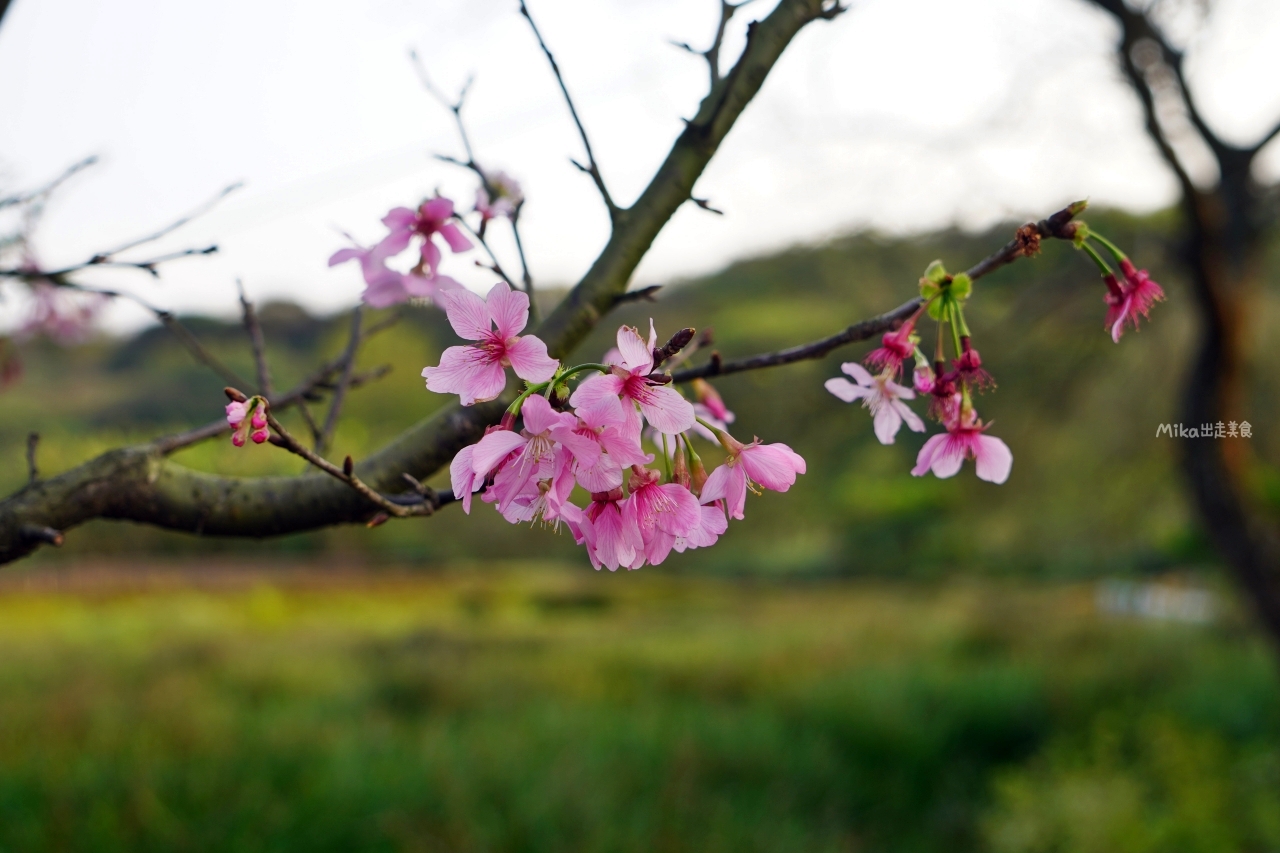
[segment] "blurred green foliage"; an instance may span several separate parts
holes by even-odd
[[[924,437],[904,431],[890,448],[875,442],[868,413],[826,394],[821,383],[875,343],[846,348],[824,360],[724,378],[716,384],[737,416],[736,435],[788,443],[809,460],[809,471],[788,494],[749,500],[750,523],[735,525],[716,547],[671,558],[662,570],[777,575],[939,575],[955,570],[1062,576],[1153,570],[1204,563],[1209,557],[1182,495],[1174,439],[1156,438],[1157,424],[1178,421],[1177,393],[1193,330],[1189,296],[1168,248],[1173,219],[1100,213],[1088,217],[1166,286],[1170,300],[1154,309],[1152,322],[1114,346],[1103,330],[1103,288],[1091,264],[1066,244],[1046,243],[1041,257],[1009,266],[978,282],[968,308],[975,341],[1000,388],[978,401],[979,411],[1015,452],[1012,478],[1000,488],[977,480],[969,466],[954,480],[914,479],[908,473]],[[944,233],[906,240],[857,235],[737,263],[709,277],[668,286],[657,303],[623,306],[581,350],[577,361],[598,359],[619,322],[643,325],[653,316],[661,334],[686,325],[714,328],[716,348],[728,358],[805,342],[902,303],[916,292],[918,277],[934,257],[959,270],[1004,244],[1012,230],[1006,226],[984,234]],[[39,344],[26,347],[27,375],[0,406],[0,491],[18,487],[24,478],[23,449],[28,430],[41,432],[40,465],[47,474],[64,469],[110,447],[216,419],[222,410],[221,381],[196,364],[166,331],[155,327],[127,341],[106,341],[66,351]],[[502,559],[538,550],[553,558],[575,553],[566,537],[508,526],[486,505],[464,521],[455,507],[448,517],[311,533],[263,543],[222,542],[103,521],[74,532],[61,555],[45,551],[41,560],[72,559],[85,554],[255,553],[305,557],[323,552],[427,564],[459,559]],[[403,323],[368,344],[361,366],[392,365],[391,376],[352,395],[332,455],[362,457],[447,401],[424,390],[418,371],[455,340],[440,311],[411,307]],[[261,309],[277,385],[285,388],[344,346],[346,318],[313,319],[289,304]],[[1261,461],[1280,459],[1280,435],[1266,425],[1276,422],[1277,373],[1258,370],[1250,393],[1255,436],[1247,441],[1259,496],[1280,503],[1280,472]],[[222,439],[178,454],[183,464],[231,475],[299,472],[301,461],[268,446],[236,450]],[[237,324],[192,317],[189,324],[244,376],[253,376],[246,336]],[[1280,330],[1274,296],[1269,290],[1256,304],[1258,352],[1267,352]]]
[[[1009,580],[920,585],[833,581],[789,585],[682,579],[654,570],[614,576],[547,564],[463,567],[441,574],[257,574],[207,564],[179,575],[137,573],[131,565],[8,581],[0,599],[0,850],[9,851],[714,851],[1145,851],[1264,851],[1280,849],[1280,689],[1270,651],[1229,612],[1215,624],[1194,626],[1098,617],[1088,585],[1020,585]]]

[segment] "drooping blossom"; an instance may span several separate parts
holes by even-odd
[[[1013,459],[1011,451],[1002,440],[985,434],[986,428],[971,407],[964,407],[956,419],[947,424],[947,430],[928,439],[918,455],[917,462],[911,473],[915,476],[922,476],[931,471],[939,478],[947,478],[956,474],[967,457],[975,460],[977,477],[998,484],[1005,483],[1010,473]]]
[[[728,452],[725,463],[712,471],[701,491],[701,500],[705,503],[723,499],[730,518],[743,519],[746,494],[749,488],[759,494],[755,486],[785,493],[795,482],[797,475],[806,473],[806,461],[785,444],[779,443],[765,445],[760,443],[758,438],[746,446],[722,431],[718,437]]]
[[[960,379],[973,388],[981,390],[995,385],[994,379],[982,366],[982,360],[977,350],[973,348],[969,336],[961,336],[961,354],[953,363]]]
[[[640,431],[639,418],[635,416],[634,407],[638,405],[645,420],[662,434],[674,435],[689,429],[696,423],[693,405],[669,385],[658,384],[649,378],[654,368],[654,350],[657,338],[652,322],[647,343],[635,328],[622,325],[617,334],[617,344],[622,363],[611,366],[610,372],[593,376],[579,385],[570,398],[571,406],[588,408],[606,397],[621,397],[627,415],[629,428],[638,435]]]
[[[454,331],[462,338],[477,342],[473,345],[449,347],[442,355],[439,366],[423,368],[422,374],[429,390],[439,393],[457,393],[463,406],[494,399],[501,393],[506,383],[505,367],[510,366],[520,378],[533,383],[545,382],[552,378],[560,362],[549,357],[545,343],[533,335],[518,336],[528,322],[529,298],[525,293],[511,290],[505,282],[496,283],[484,299],[466,290],[452,290],[441,293],[440,298]]]
[[[703,379],[699,378],[690,383],[695,396],[693,407],[695,415],[698,419],[692,428],[693,432],[712,442],[716,441],[716,435],[699,421],[705,421],[717,429],[724,430],[737,419],[735,413],[729,410],[714,387]]]
[[[437,197],[424,202],[416,211],[405,207],[394,208],[381,220],[390,232],[379,245],[383,247],[387,257],[398,254],[406,248],[415,236],[422,238],[420,253],[420,267],[433,275],[437,273],[442,254],[434,239],[437,234],[443,238],[453,252],[458,253],[472,249],[472,243],[452,221],[454,214],[454,203],[447,198]]]
[[[1114,341],[1118,343],[1126,324],[1137,330],[1140,317],[1147,318],[1154,303],[1165,298],[1164,290],[1158,283],[1151,279],[1147,270],[1137,270],[1129,259],[1124,258],[1119,262],[1125,279],[1123,284],[1119,282],[1114,274],[1103,275],[1108,290],[1104,298],[1108,306],[1106,324]]]
[[[845,402],[861,399],[865,408],[869,409],[873,418],[875,434],[882,444],[892,444],[903,422],[913,431],[922,432],[926,429],[923,422],[902,400],[914,399],[915,393],[891,380],[889,372],[874,377],[861,365],[855,362],[847,362],[841,365],[842,371],[855,379],[857,384],[840,377],[828,379],[824,385],[828,391]]]
[[[594,568],[608,567],[612,572],[621,567],[638,570],[645,562],[644,541],[634,512],[627,503],[620,487],[606,492],[593,493],[591,505],[584,511],[567,502],[562,509],[563,516],[579,544],[584,545]]]
[[[503,216],[510,217],[524,200],[521,186],[514,178],[502,171],[485,172],[485,182],[477,190],[475,210],[481,214],[482,221],[487,222],[495,218]],[[493,191],[492,198],[485,184]]]
[[[660,564],[670,551],[675,537],[688,537],[701,523],[700,505],[698,499],[684,486],[678,483],[661,484],[658,472],[634,465],[629,482],[630,494],[623,506],[623,515],[632,514],[643,539],[645,559],[652,565]]]
[[[882,345],[868,354],[864,361],[870,367],[887,371],[895,374],[899,372],[902,362],[914,354],[917,341],[914,335],[914,323],[908,320],[898,330],[885,334],[882,338]]]

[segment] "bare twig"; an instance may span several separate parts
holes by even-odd
[[[614,298],[614,306],[632,302],[644,301],[651,302],[656,302],[657,293],[662,289],[663,285],[652,285],[634,290],[630,290],[618,295]]]
[[[27,204],[43,196],[47,196],[67,180],[79,172],[97,163],[98,159],[96,155],[85,158],[69,167],[58,176],[42,186],[30,191],[0,198],[0,209],[17,205]]]
[[[679,383],[712,376],[718,376],[821,358],[836,349],[895,329],[921,308],[922,300],[916,297],[889,312],[854,324],[831,336],[776,352],[764,353],[725,363],[715,353],[708,364],[672,373],[672,381]],[[974,281],[1019,258],[1033,256],[1038,250],[1039,238],[1071,240],[1074,235],[1073,218],[1085,208],[1081,202],[1060,210],[1045,220],[1021,227],[1013,240],[969,269],[967,273]]]
[[[673,41],[672,44],[694,55],[703,57],[709,66],[710,84],[713,87],[721,81],[720,62],[720,52],[728,23],[737,10],[754,0],[745,0],[735,4],[720,0],[720,15],[716,33],[711,46],[706,51],[698,51],[685,42]]]
[[[517,205],[510,218],[513,235],[521,265],[521,275],[525,292],[530,296],[531,310],[534,310],[533,301],[533,293],[534,285],[529,265],[527,261],[519,226],[519,219],[524,203],[523,198]]]
[[[691,199],[696,205],[702,209],[717,215],[724,216],[724,211],[715,207],[711,206],[709,199],[693,197]]]
[[[270,397],[273,392],[266,352],[264,335],[253,303],[248,300],[241,278],[237,278],[236,283],[242,308],[243,323],[250,338],[258,382],[257,387],[260,394]]]
[[[611,219],[616,222],[622,211],[614,202],[605,184],[596,160],[587,134],[576,109],[554,56],[546,44],[529,11],[525,0],[520,0],[520,12],[527,20],[541,48],[548,60],[580,136],[587,156],[587,165],[574,160],[570,160],[577,168],[590,176],[594,182],[609,212]]]
[[[432,515],[441,503],[434,491],[420,484],[412,496],[384,496],[367,485],[355,475],[351,456],[346,457],[343,467],[339,468],[317,453],[308,449],[286,430],[268,409],[267,422],[276,435],[271,439],[273,443],[303,458],[322,471],[345,483],[390,516],[401,518]]]
[[[33,484],[37,482],[39,478],[39,474],[37,464],[37,451],[40,438],[38,432],[30,432],[27,439],[26,454],[26,459],[28,470],[28,483]]]
[[[338,383],[334,390],[329,409],[316,446],[318,452],[322,453],[332,440],[338,420],[353,373],[355,361],[362,338],[361,328],[362,320],[362,309],[358,305],[352,312],[351,325],[347,347],[342,357],[342,369]]]
[[[187,224],[196,218],[206,213],[225,197],[243,186],[243,182],[236,182],[224,188],[210,199],[188,213],[180,217],[168,225],[150,234],[130,241],[108,251],[99,253],[90,260],[89,264],[100,264],[125,251],[160,239]]]

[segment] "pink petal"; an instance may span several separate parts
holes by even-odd
[[[874,378],[867,369],[857,362],[847,362],[841,364],[841,370],[848,375],[853,377],[860,385],[869,387],[874,384]]]
[[[648,374],[653,369],[653,359],[652,350],[632,327],[622,325],[617,332],[617,347],[622,359],[622,368],[634,373]]]
[[[439,227],[439,232],[454,253],[464,252],[472,248],[472,243],[460,230],[457,226],[451,223],[447,223]]]
[[[621,465],[608,454],[599,454],[594,462],[589,466],[580,462],[575,468],[575,473],[578,483],[589,492],[607,492],[622,485],[623,477],[623,470]]]
[[[455,346],[449,348],[443,353],[439,367],[425,367],[422,373],[428,389],[437,393],[454,393],[460,396],[462,405],[467,406],[496,398],[506,386],[506,374],[500,363],[493,361],[487,353],[470,346]]]
[[[654,529],[645,540],[644,549],[645,559],[652,565],[659,565],[666,559],[676,542],[676,536],[659,529]]]
[[[600,433],[599,440],[601,445],[612,459],[620,466],[625,467],[633,465],[646,465],[653,461],[653,456],[644,452],[638,436],[632,434],[621,427],[608,427]]]
[[[1010,473],[1013,460],[1011,451],[1001,439],[990,436],[978,435],[975,453],[977,476],[981,479],[998,484],[1005,483]]]
[[[856,385],[841,377],[827,379],[823,386],[835,396],[846,402],[853,402],[858,399],[869,397],[874,391],[870,388]]]
[[[449,198],[437,197],[429,200],[422,204],[420,210],[422,216],[436,226],[453,215],[454,207],[453,203]]]
[[[695,424],[696,419],[692,404],[671,386],[645,386],[636,397],[646,421],[661,432],[672,435],[688,430]]]
[[[806,470],[806,461],[785,444],[776,443],[767,445],[751,445],[744,448],[739,455],[739,462],[747,477],[760,485],[773,491],[784,492],[795,482],[797,474],[804,474]]]
[[[480,442],[473,446],[472,461],[474,473],[482,480],[486,477],[505,459],[514,451],[521,449],[528,443],[528,439],[520,434],[510,430],[496,430],[483,437]]]
[[[576,424],[576,419],[568,413],[560,413],[554,410],[546,399],[536,394],[526,398],[522,406],[521,413],[526,430],[533,435],[538,435],[557,427],[565,427],[570,428]]]
[[[935,455],[946,441],[948,436],[945,432],[930,437],[922,447],[918,455],[916,464],[911,473],[915,476],[922,476],[929,472]]]
[[[671,502],[671,506],[656,514],[655,521],[656,527],[674,535],[684,536],[697,527],[701,518],[699,500],[685,487],[676,482],[655,487]]]
[[[393,231],[412,231],[417,222],[417,214],[414,210],[404,207],[396,207],[389,211],[381,220],[385,226]]]
[[[523,335],[505,348],[506,356],[517,376],[531,383],[541,383],[551,379],[559,366],[559,361],[550,357],[547,353],[547,348],[544,342],[534,335]]]
[[[439,294],[440,299],[451,325],[458,336],[468,340],[478,341],[490,337],[491,325],[489,308],[481,297],[465,289],[458,289]]]
[[[385,274],[368,283],[361,295],[362,301],[374,308],[383,308],[406,301],[409,296],[404,287],[402,274],[393,271],[384,269]]]
[[[480,488],[484,478],[476,476],[473,467],[473,458],[474,446],[467,446],[457,453],[451,463],[450,468],[451,484],[455,498],[461,501],[465,513],[469,514],[472,500],[472,494]]]
[[[330,267],[355,259],[361,261],[368,252],[367,249],[356,247],[342,248],[336,252],[329,258],[328,263]]]
[[[442,256],[440,250],[431,237],[428,237],[423,244],[420,253],[420,258],[423,266],[434,274],[438,269]]]
[[[921,432],[925,431],[925,426],[923,422],[915,412],[910,409],[907,405],[899,400],[894,400],[890,403],[912,431]]]
[[[745,474],[740,465],[721,465],[712,472],[702,489],[701,500],[706,503],[718,500],[725,501],[727,511],[730,517],[741,520],[745,517],[743,513],[747,488]]]
[[[616,396],[611,395],[602,398],[589,406],[577,408],[576,414],[585,425],[592,429],[598,429],[608,426],[619,426],[626,421],[621,402]]]
[[[915,398],[915,391],[892,381],[888,381],[884,382],[886,390],[892,395],[900,399],[910,400]]]
[[[400,253],[407,247],[412,237],[412,231],[398,231],[390,234],[385,237],[369,251],[369,260],[380,264],[387,259]]]
[[[523,330],[528,321],[529,309],[529,299],[527,294],[512,290],[506,282],[498,282],[491,288],[486,297],[489,313],[496,325],[498,336],[504,340],[513,337]]]
[[[623,388],[624,380],[612,374],[596,374],[587,379],[578,386],[570,397],[570,404],[576,408],[582,408],[593,407],[601,401],[610,396],[617,398]]]
[[[874,431],[881,444],[888,445],[895,443],[895,437],[901,425],[902,418],[899,412],[891,405],[882,405],[874,414]]]

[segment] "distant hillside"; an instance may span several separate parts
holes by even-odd
[[[1169,220],[1096,215],[1169,290],[1169,302],[1156,308],[1155,322],[1115,347],[1102,331],[1102,288],[1089,264],[1064,245],[1048,245],[1040,258],[1002,270],[979,283],[970,318],[976,341],[1000,388],[978,405],[1016,455],[1012,477],[1002,488],[977,481],[969,467],[956,479],[913,478],[908,473],[924,437],[905,433],[892,448],[876,443],[867,414],[826,394],[821,382],[869,348],[863,344],[816,362],[725,378],[716,384],[737,416],[736,434],[788,443],[809,460],[809,472],[790,493],[751,499],[748,524],[736,524],[716,548],[672,558],[660,571],[899,574],[968,571],[1091,573],[1156,568],[1204,560],[1177,479],[1174,441],[1154,436],[1158,424],[1177,420],[1176,394],[1192,330],[1185,289],[1165,250]],[[1005,242],[1007,227],[980,236],[950,232],[907,241],[857,235],[733,264],[719,273],[665,289],[658,302],[627,305],[598,330],[580,356],[587,361],[607,348],[618,323],[646,324],[651,315],[662,333],[686,325],[714,328],[716,347],[727,357],[804,342],[904,302],[928,261],[941,256],[952,269],[966,266]],[[28,430],[40,431],[42,470],[54,473],[117,444],[215,419],[222,409],[221,384],[159,327],[124,341],[102,341],[67,351],[40,344],[26,349],[26,379],[4,396],[0,414],[0,490],[12,490],[24,477],[23,448]],[[483,505],[466,521],[454,507],[442,518],[319,532],[266,543],[204,540],[106,521],[77,530],[57,559],[92,553],[192,552],[349,553],[362,559],[421,562],[527,556],[531,545],[559,557],[575,553],[567,537],[509,527]],[[394,372],[375,386],[355,392],[333,454],[361,456],[446,402],[424,390],[418,371],[455,340],[442,314],[432,309],[408,309],[405,321],[367,346],[362,365],[391,364]],[[286,386],[343,345],[347,319],[310,317],[294,305],[272,305],[261,312],[278,386]],[[299,471],[299,460],[268,447],[235,450],[223,440],[184,451],[181,462],[201,469],[239,475]],[[252,374],[245,335],[240,327],[202,318],[186,321],[243,376]],[[1276,422],[1275,372],[1260,375],[1254,409],[1260,426]],[[1279,459],[1276,432],[1257,425],[1251,447],[1261,459]],[[1280,330],[1273,292],[1261,311],[1264,345]],[[1271,469],[1260,469],[1259,489],[1280,482]]]

